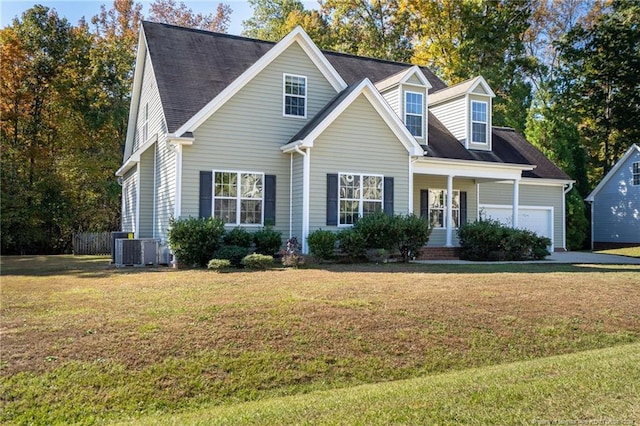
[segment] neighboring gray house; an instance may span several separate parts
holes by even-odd
[[[427,216],[434,229],[428,245],[450,247],[457,245],[456,228],[485,214],[515,226],[532,229],[552,239],[554,250],[565,249],[565,193],[574,182],[513,129],[492,127],[492,90],[481,76],[449,88],[425,67],[319,50],[300,27],[276,43],[143,21],[140,35],[124,161],[117,173],[122,179],[122,228],[141,238],[156,238],[165,246],[170,217],[213,216],[221,218],[229,227],[241,226],[251,230],[270,225],[287,237],[296,235],[307,252],[306,235],[317,229],[338,230],[352,225],[358,217],[377,211]]]
[[[585,200],[591,204],[592,230],[592,249],[601,249],[640,245],[640,146],[633,144]]]

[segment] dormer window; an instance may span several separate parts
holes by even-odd
[[[284,99],[283,112],[284,116],[299,117],[306,118],[306,86],[307,82],[306,77],[294,75],[284,74],[283,85],[284,86],[283,91]]]
[[[412,135],[418,138],[423,138],[423,95],[422,93],[406,91],[405,94],[405,124]]]
[[[471,118],[472,128],[472,143],[480,143],[487,144],[487,129],[488,125],[487,108],[487,102],[473,101],[471,103],[472,114]]]

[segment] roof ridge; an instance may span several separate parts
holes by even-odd
[[[192,32],[201,33],[207,35],[227,38],[241,40],[256,42],[260,42],[273,45],[277,44],[277,42],[250,37],[225,33],[203,29],[185,27],[178,25],[152,21],[148,20],[143,20],[141,24],[149,24],[162,26],[169,27],[173,29],[180,30],[188,32]]]

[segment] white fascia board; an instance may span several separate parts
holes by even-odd
[[[411,67],[410,72],[406,73],[401,82],[402,83],[406,83],[409,78],[413,75],[417,75],[416,76],[428,90],[432,88],[432,86],[424,74],[421,70],[417,65],[415,65]]]
[[[472,93],[475,88],[480,85],[481,85],[486,92],[487,92],[487,96],[489,96],[492,98],[496,97],[495,93],[492,90],[486,81],[482,76],[478,76],[478,80],[469,88],[468,93]],[[474,95],[480,95],[482,94],[478,94],[474,93]]]
[[[136,127],[137,116],[142,87],[142,83],[144,72],[144,64],[146,59],[147,49],[143,26],[141,24],[139,34],[138,43],[132,91],[128,120],[127,131],[125,143],[124,158],[128,158],[132,153]]]
[[[298,26],[286,36],[221,92],[175,132],[175,134],[180,135],[186,132],[193,132],[222,106],[272,62],[283,52],[295,42],[298,42],[301,47],[307,54],[336,91],[338,93],[347,87],[346,83],[311,40],[301,27]]]
[[[284,153],[298,152],[297,151],[297,149],[301,149],[304,148],[304,149],[313,147],[313,141],[305,140],[300,140],[292,142],[280,147],[280,150]]]
[[[121,177],[125,175],[128,171],[139,163],[139,158],[138,160],[134,160],[131,158],[129,158],[115,173],[116,176]]]
[[[145,142],[135,153],[131,154],[122,166],[115,172],[116,176],[121,176],[132,167],[136,164],[140,162],[141,155],[147,150],[155,144],[158,140],[157,135],[154,135]]]
[[[567,185],[575,182],[575,180],[550,179],[536,178],[524,178],[521,180],[521,184],[526,185],[550,186],[561,186],[563,187]]]
[[[401,121],[400,119],[368,78],[365,78],[323,121],[316,126],[314,130],[307,135],[303,141],[303,144],[311,144],[313,147],[313,141],[334,121],[343,113],[350,104],[363,93],[370,103],[398,138],[411,156],[422,156],[424,151]]]
[[[627,151],[618,161],[608,173],[603,178],[600,182],[594,189],[584,200],[588,202],[593,202],[596,195],[606,184],[619,170],[624,164],[631,156],[635,152],[640,153],[640,148],[637,144],[633,144]]]
[[[419,159],[414,165],[414,174],[440,175],[445,176],[451,175],[457,177],[463,177],[498,180],[508,180],[521,179],[522,171],[531,170],[536,166],[521,165],[504,163],[495,163],[429,158],[425,157]]]
[[[190,137],[178,136],[176,133],[166,134],[166,141],[169,143],[177,145],[192,145],[195,141],[195,137]]]

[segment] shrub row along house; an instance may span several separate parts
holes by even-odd
[[[338,230],[352,225],[357,218],[378,211],[427,217],[433,228],[429,246],[456,247],[458,226],[485,215],[517,227],[527,228],[551,239],[553,250],[565,249],[565,193],[574,182],[513,129],[492,127],[492,90],[481,76],[449,88],[425,67],[319,50],[302,28],[297,28],[276,43],[144,21],[140,35],[124,161],[117,174],[122,180],[122,230],[135,233],[136,238],[157,238],[165,247],[170,218],[215,216],[230,228],[240,226],[252,230],[271,225],[286,237],[296,236],[307,253],[306,237],[316,229]]]

